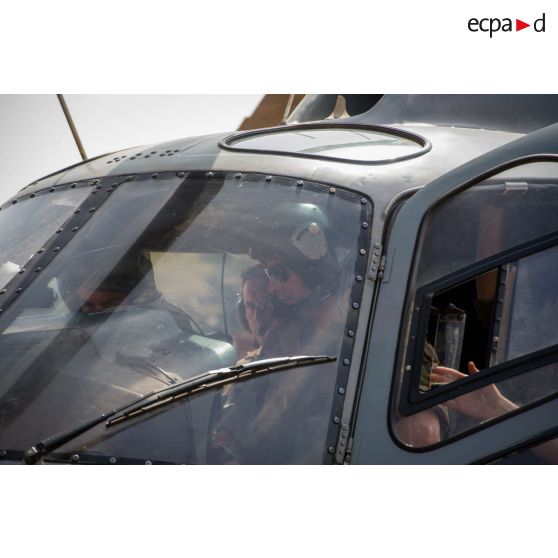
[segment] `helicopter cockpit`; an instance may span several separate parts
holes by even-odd
[[[181,463],[322,462],[342,366],[347,323],[356,323],[358,288],[353,292],[354,278],[366,241],[361,223],[370,206],[361,196],[308,182],[237,173],[170,173],[113,178],[57,187],[55,191],[31,196],[0,212],[0,230],[9,232],[17,251],[5,250],[5,285],[21,272],[35,275],[19,293],[6,293],[15,297],[3,312],[0,348],[6,369],[0,380],[0,439],[3,447],[24,450],[37,441],[153,392],[215,368],[235,366],[240,361],[308,354],[334,356],[334,362],[289,370],[202,392],[138,420],[111,429],[95,428],[61,449],[62,453]],[[258,340],[239,315],[244,291],[243,272],[258,268],[262,295],[272,314],[268,329]],[[47,254],[50,260],[41,268],[36,262]]]

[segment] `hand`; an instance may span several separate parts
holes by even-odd
[[[494,383],[474,391],[447,401],[447,406],[469,416],[482,420],[487,420],[517,409],[517,405],[505,398]],[[447,384],[459,379],[469,376],[456,370],[450,368],[438,366],[432,370],[431,379],[432,383]],[[473,362],[468,362],[468,371],[471,376],[479,372],[479,371]]]

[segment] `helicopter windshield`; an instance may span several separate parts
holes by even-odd
[[[333,355],[338,361],[301,369],[294,369],[225,386],[174,403],[163,410],[110,429],[99,426],[63,447],[66,452],[185,463],[321,463],[326,454],[342,359],[348,319],[354,320],[358,289],[355,279],[363,237],[361,196],[295,180],[252,175],[167,173],[139,177],[121,184],[47,266],[3,312],[0,324],[0,448],[23,450],[37,441],[154,392],[215,368],[232,366],[264,358],[319,354]],[[9,227],[14,238],[26,238],[25,220],[18,230],[13,219]],[[74,205],[58,219],[62,221],[76,209]],[[53,204],[63,193],[51,193]],[[0,238],[5,234],[0,219]]]
[[[0,288],[4,287],[12,278],[20,272],[31,258],[67,219],[89,193],[87,188],[74,189],[70,187],[57,190],[53,188],[17,204],[13,203],[3,207],[0,213],[0,229],[2,233],[0,237]]]

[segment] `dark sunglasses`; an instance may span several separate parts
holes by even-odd
[[[281,282],[281,283],[285,283],[289,278],[290,274],[290,268],[286,264],[282,263],[277,263],[264,270],[267,275],[269,279],[274,278]]]

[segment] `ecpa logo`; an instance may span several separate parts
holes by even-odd
[[[468,24],[469,31],[474,32],[488,32],[491,39],[495,32],[507,32],[520,31],[529,27],[532,27],[535,32],[545,32],[545,13],[543,13],[541,17],[535,20],[532,26],[528,23],[516,18],[515,21],[515,30],[513,26],[512,18],[484,18],[480,19],[474,18],[469,19]]]

